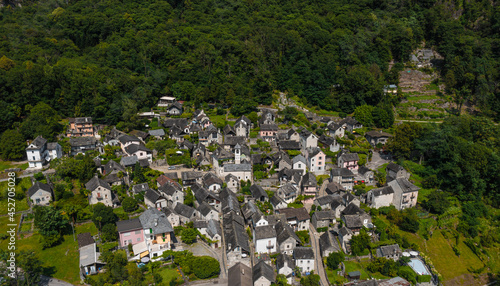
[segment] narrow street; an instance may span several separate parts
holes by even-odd
[[[329,285],[329,284],[324,267],[322,260],[321,253],[319,247],[319,234],[313,228],[312,224],[310,224],[309,227],[309,231],[311,242],[315,257],[315,273],[317,273],[320,277],[320,285],[325,286]]]

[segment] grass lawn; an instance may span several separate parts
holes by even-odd
[[[15,186],[16,192],[17,193],[26,193],[26,190],[30,188],[31,186],[31,182],[29,178],[24,178]],[[29,209],[29,206],[27,201],[25,197],[21,200],[16,200],[15,202],[15,206],[16,212],[24,211],[25,210]],[[8,201],[7,199],[5,200],[1,200],[0,203],[0,215],[2,215],[7,214],[8,208]],[[0,182],[0,189],[3,193],[8,191],[8,181],[2,181],[4,182]]]
[[[430,257],[436,268],[441,274],[446,281],[460,275],[469,273],[468,266],[477,269],[483,266],[483,264],[479,259],[462,241],[457,245],[461,253],[460,257],[456,256],[451,247],[440,231],[435,231],[433,235],[426,244],[427,248],[423,251]]]
[[[13,226],[9,226],[6,224],[16,224],[15,230],[16,229],[17,231],[17,227],[21,216],[20,214],[14,216],[15,220],[14,222],[9,221],[10,216],[6,216],[0,217],[0,234],[3,234]],[[2,245],[4,245],[2,240],[0,243],[0,247]],[[6,248],[1,248],[4,249],[8,249]]]
[[[344,264],[346,268],[346,274],[348,274],[350,272],[356,271],[360,271],[361,273],[361,280],[364,280],[369,278],[369,274],[363,269],[361,264],[356,261],[345,261]]]
[[[160,272],[158,273],[162,276],[163,280],[163,282],[166,286],[172,279],[182,279],[179,273],[177,268],[170,269],[169,267],[164,267],[159,270]]]
[[[77,225],[75,228],[75,235],[86,232],[90,232],[92,236],[93,235],[97,235],[98,234],[98,230],[92,221],[91,222],[80,225]]]
[[[337,275],[337,271],[340,269],[332,270],[327,267],[325,267],[325,272],[326,270],[327,277],[330,283],[334,285],[341,283],[339,282],[343,282],[347,281],[347,279],[341,276]]]
[[[16,245],[18,251],[34,251],[38,256],[38,257],[43,264],[44,270],[44,274],[75,284],[79,284],[80,280],[79,275],[79,266],[78,268],[79,258],[78,245],[77,241],[73,241],[73,235],[65,235],[64,240],[61,244],[49,249],[42,250],[42,247],[39,241],[41,237],[39,234],[33,234],[35,235],[25,238],[18,239]],[[0,243],[0,249],[7,249],[7,240],[5,240]]]
[[[0,159],[0,171],[2,171],[6,169],[15,168],[20,168],[23,170],[27,169],[29,165],[28,163],[20,164],[16,163],[18,162],[2,161]]]

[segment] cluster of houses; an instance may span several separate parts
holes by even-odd
[[[269,143],[276,150],[273,154],[261,151],[250,144],[250,132],[255,126],[245,115],[220,130],[215,127],[203,110],[194,111],[192,118],[168,118],[162,121],[163,129],[125,133],[114,129],[98,141],[91,117],[71,119],[66,136],[70,137],[71,155],[99,149],[105,145],[118,146],[116,153],[120,158],[119,162],[110,159],[105,165],[98,156],[95,161],[99,173],[85,184],[90,204],[102,203],[107,206],[117,207],[120,203],[111,186],[126,185],[130,195],[142,193],[147,210],[138,217],[116,223],[120,247],[127,248],[132,244],[133,260],[156,259],[166,250],[174,249],[177,242],[173,229],[191,222],[212,247],[225,249],[229,279],[237,284],[254,285],[269,285],[275,281],[276,273],[285,275],[291,284],[296,267],[304,274],[315,272],[315,251],[310,247],[305,247],[297,235],[296,231],[308,231],[312,228],[324,230],[319,240],[320,255],[324,257],[339,251],[350,252],[350,241],[362,228],[373,229],[370,215],[360,208],[361,201],[374,208],[393,205],[399,210],[416,206],[418,188],[409,181],[409,175],[402,167],[392,163],[387,166],[387,185],[370,191],[360,198],[352,193],[356,183],[375,184],[373,171],[358,164],[359,154],[346,152],[336,139],[363,126],[358,121],[349,117],[339,122],[327,121],[326,133],[319,137],[306,129],[279,130],[275,112],[264,109],[258,122],[258,138]],[[167,172],[156,178],[156,187],[145,184],[130,185],[127,168],[137,165],[148,167],[153,161],[153,151],[145,147],[147,136],[162,140],[168,137],[176,141],[179,149],[190,153],[199,171]],[[30,168],[41,168],[49,161],[62,156],[61,146],[57,143],[50,143],[39,135],[26,149]],[[95,273],[102,267],[94,240],[86,234],[80,238],[80,264],[84,275]],[[276,170],[278,186],[272,196],[254,180],[253,170],[256,165]],[[30,201],[38,205],[48,205],[54,197],[51,185],[37,182],[28,190]],[[183,113],[182,104],[169,97],[162,97],[158,105],[167,108],[168,115],[179,115]],[[385,143],[391,134],[371,130],[364,135],[372,146]],[[288,208],[300,195],[304,196],[304,204],[314,204],[317,210],[310,216],[306,208]],[[338,152],[337,165],[327,169],[325,151]],[[251,195],[246,195],[242,204],[238,199],[242,182],[249,183]],[[318,197],[320,187],[315,176],[329,174],[323,185],[326,195]],[[399,252],[380,248],[380,256],[394,258]],[[271,204],[274,214],[263,213],[259,206],[267,201]],[[185,197],[189,191],[194,197],[194,206],[185,205]],[[196,144],[186,139],[188,135],[195,135],[199,138]],[[279,254],[275,263],[269,258],[271,254]],[[251,257],[255,252],[258,258],[253,266]]]

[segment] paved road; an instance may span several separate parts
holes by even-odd
[[[320,281],[322,286],[328,286],[329,284],[323,264],[319,246],[319,234],[313,228],[312,224],[310,224],[309,227],[309,232],[315,257],[315,271],[320,277]]]
[[[423,123],[433,123],[440,124],[444,122],[442,121],[429,121],[413,120],[396,120],[394,121],[401,122],[408,122]]]
[[[58,279],[45,276],[42,275],[39,284],[39,286],[72,286],[73,284],[63,281]]]
[[[28,174],[16,176],[16,178],[22,178],[29,177],[33,177],[35,173],[38,173],[36,172]],[[55,172],[55,170],[54,169],[50,169],[46,171],[43,171],[43,174],[54,174]],[[3,179],[0,179],[0,182],[5,181],[6,181],[9,179],[7,178]]]
[[[387,158],[387,157],[382,158],[379,152],[374,151],[373,153],[371,162],[367,162],[366,165],[366,167],[372,170],[376,171],[381,166],[386,163],[390,163],[391,162],[391,158]]]

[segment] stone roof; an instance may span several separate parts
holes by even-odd
[[[392,137],[392,135],[388,133],[381,131],[369,131],[365,133],[365,136],[370,136],[372,138],[390,137]]]
[[[390,255],[399,254],[402,252],[398,244],[394,244],[390,245],[380,246],[381,247],[377,248],[376,253],[377,257],[384,257]]]
[[[81,233],[77,235],[78,247],[81,248],[88,245],[95,243],[95,241],[91,235],[90,232],[84,232],[86,233]]]
[[[264,277],[269,281],[273,283],[275,282],[275,273],[273,268],[267,264],[266,264],[264,260],[260,260],[257,264],[253,266],[253,280],[254,282],[258,280],[259,278]]]
[[[276,232],[273,226],[271,225],[266,225],[264,226],[257,226],[255,229],[255,238],[256,240],[263,239],[272,238],[276,238]]]
[[[301,184],[303,188],[304,187],[315,187],[319,186],[317,184],[316,176],[312,173],[307,173],[303,176]]]
[[[386,186],[384,187],[379,188],[375,189],[372,189],[371,191],[373,195],[374,196],[376,197],[384,195],[388,195],[394,193],[394,191],[391,186]]]
[[[289,256],[285,254],[281,253],[277,256],[276,261],[277,268],[278,270],[284,267],[285,267],[285,261],[287,265],[287,266],[293,269],[295,268],[295,264],[290,256]]]
[[[97,140],[93,137],[76,137],[74,138],[70,138],[70,144],[72,147],[76,147],[92,145],[96,145]]]
[[[293,255],[295,259],[313,259],[315,258],[313,249],[310,247],[296,247],[294,250],[294,251]]]
[[[275,228],[277,235],[277,240],[278,244],[282,244],[285,241],[290,238],[292,238],[298,243],[302,242],[301,241],[300,239],[289,225],[284,221],[279,221],[275,224]]]
[[[278,192],[283,192],[284,195],[287,196],[294,194],[297,194],[297,190],[294,185],[293,185],[290,183],[286,183],[285,185],[281,186],[278,190]]]
[[[177,203],[174,208],[174,211],[178,214],[182,216],[187,218],[191,218],[191,217],[196,210],[195,209],[191,207],[181,203]]]
[[[339,228],[339,234],[344,237],[347,235],[351,235],[353,234],[352,231],[344,226],[344,228],[343,226],[340,230]]]
[[[325,190],[327,194],[336,194],[341,192],[345,192],[345,190],[339,183],[335,182],[332,182],[328,183]]]
[[[228,281],[231,281],[231,285],[236,286],[253,286],[252,269],[246,265],[240,262],[238,262],[230,268],[229,267],[228,274]]]
[[[131,155],[133,156],[126,156],[121,158],[120,163],[122,165],[126,167],[129,166],[135,165],[138,161],[138,157],[135,155]]]
[[[224,145],[236,146],[237,144],[241,145],[245,145],[246,139],[244,136],[225,136],[224,141]]]
[[[252,165],[250,164],[226,164],[223,166],[225,174],[226,173],[233,172],[251,172],[252,170]]]
[[[202,229],[205,228],[206,230],[208,222],[205,220],[196,220],[194,221],[193,222],[193,227],[198,229]]]
[[[330,231],[327,231],[321,235],[319,239],[320,251],[324,251],[329,249],[335,252],[337,252],[341,251],[341,250],[337,241]]]
[[[91,179],[85,184],[85,188],[90,191],[94,191],[96,188],[100,186],[109,190],[111,190],[111,188],[108,183],[103,180],[96,177],[96,176]]]
[[[344,215],[360,215],[365,213],[364,211],[355,204],[354,203],[350,203],[341,213]]]
[[[412,284],[403,278],[399,277],[395,277],[390,279],[382,281],[379,281],[378,286],[409,286]]]
[[[290,140],[280,140],[279,143],[280,148],[283,150],[300,150],[301,148],[300,143],[296,141]]]
[[[278,125],[274,124],[261,124],[260,127],[260,131],[278,131]]]
[[[197,210],[205,217],[212,211],[216,211],[213,207],[208,204],[208,203],[204,201],[198,206]]]
[[[183,181],[192,180],[198,179],[199,178],[203,176],[203,173],[199,172],[191,171],[185,171],[181,173],[181,177]]]
[[[357,153],[347,153],[343,154],[338,158],[343,160],[346,161],[359,161],[359,157]]]
[[[217,234],[221,235],[222,237],[222,230],[219,221],[213,219],[209,219],[207,223],[207,234],[212,238]]]
[[[360,166],[358,169],[358,174],[364,175],[369,172],[373,172],[372,170],[364,166]]]
[[[403,193],[419,191],[417,190],[421,189],[410,182],[405,178],[398,178],[388,183],[390,187],[391,186],[394,190],[395,185],[397,184],[401,189],[403,192]]]
[[[155,129],[153,130],[149,130],[148,132],[150,136],[165,136],[165,131],[162,129]]]
[[[144,197],[150,201],[150,202],[155,203],[159,200],[162,199],[164,199],[159,192],[156,191],[152,189],[148,189],[145,194]]]
[[[28,197],[32,197],[37,191],[41,189],[42,190],[48,192],[52,195],[53,195],[52,189],[50,186],[50,185],[42,183],[38,181],[36,181],[33,185],[33,186],[28,189],[27,193]]]
[[[360,215],[343,215],[343,219],[347,228],[352,229],[362,228],[364,226],[361,218]]]
[[[47,150],[55,150],[57,147],[57,145],[60,145],[56,142],[51,142],[47,143]]]
[[[148,183],[144,183],[140,184],[137,184],[133,186],[132,187],[132,192],[134,193],[138,193],[146,191],[146,190],[150,188],[149,187]]]
[[[217,184],[221,186],[223,185],[223,181],[213,173],[206,173],[203,177],[203,184],[208,187],[209,186],[214,185],[212,184]]]
[[[301,162],[305,164],[306,164],[307,161],[305,157],[300,154],[296,156],[292,159],[293,164],[298,163],[296,162]]]
[[[30,145],[34,145],[34,148],[29,148],[29,145],[27,149],[29,150],[40,149],[46,144],[47,144],[47,140],[40,135],[39,134],[30,144]]]
[[[331,220],[335,219],[335,213],[331,210],[324,210],[320,211],[315,211],[313,215],[314,216],[315,216],[317,220]]]
[[[168,219],[167,218],[166,214],[154,208],[150,208],[139,216],[139,218],[144,229],[152,229],[153,234],[160,234],[164,233],[173,232],[173,229]]]
[[[354,174],[349,169],[345,168],[334,168],[336,169],[331,169],[331,172],[333,176],[351,177],[354,177]]]
[[[283,199],[276,195],[275,195],[270,198],[270,202],[273,206],[274,207],[275,207],[281,203],[285,203],[286,204]]]
[[[153,152],[152,151],[144,146],[139,144],[131,144],[126,147],[125,148],[125,152],[128,154],[133,154],[139,151],[143,151],[149,153]]]
[[[285,214],[286,218],[289,219],[295,218],[299,221],[302,221],[310,219],[309,213],[307,211],[304,207],[300,208],[287,208],[276,210],[277,213],[281,214]]]
[[[119,232],[124,232],[138,229],[142,229],[143,227],[139,218],[134,218],[132,219],[121,221],[116,222],[117,230]]]
[[[125,144],[129,142],[141,142],[140,139],[134,136],[127,135],[123,135],[119,137],[118,136],[118,141],[119,140],[121,144]]]
[[[264,189],[259,185],[253,184],[250,188],[251,193],[254,198],[259,199],[263,196],[266,198],[268,198],[268,196]]]
[[[335,199],[335,197],[339,197],[337,196],[331,195],[327,195],[325,196],[319,197],[314,200],[319,206],[328,205],[332,203]]]
[[[114,171],[120,171],[125,172],[125,168],[118,163],[113,160],[109,160],[107,164],[104,167],[104,171],[106,175],[107,175],[113,172]]]

